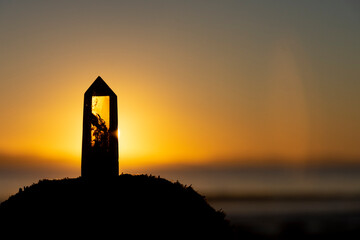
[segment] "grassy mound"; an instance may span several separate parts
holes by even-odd
[[[35,184],[20,191],[0,205],[0,225],[4,231],[32,236],[59,237],[109,237],[118,239],[127,238],[170,239],[182,238],[191,239],[227,239],[231,237],[231,229],[228,222],[224,220],[224,214],[216,211],[207,203],[204,197],[195,192],[191,187],[184,186],[179,183],[173,183],[162,178],[144,175],[132,175],[124,174],[112,179],[100,180],[86,180],[82,178],[55,180],[42,180]]]

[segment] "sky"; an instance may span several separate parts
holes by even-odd
[[[360,5],[357,1],[151,1],[13,1],[0,0],[0,170],[25,167],[80,170],[82,132],[83,94],[97,77],[101,76],[118,96],[118,123],[120,135],[120,169],[159,165],[254,164],[307,164],[314,161],[324,164],[331,162],[360,162],[360,26]]]

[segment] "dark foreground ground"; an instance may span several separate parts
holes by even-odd
[[[0,236],[11,236],[16,239],[20,237],[57,239],[61,237],[73,239],[77,237],[83,239],[88,237],[106,239],[258,239],[360,239],[360,208],[358,199],[339,197],[321,197],[307,196],[276,199],[266,198],[211,199],[211,207],[204,197],[200,195],[191,188],[178,183],[173,183],[161,178],[152,176],[123,174],[113,179],[87,181],[83,178],[55,180],[43,180],[36,184],[19,190],[19,192],[0,205]],[[212,205],[217,209],[229,209],[227,217],[220,211],[215,211]],[[296,212],[283,211],[285,209],[292,210],[295,205]]]
[[[224,214],[213,209],[202,196],[197,193],[190,187],[183,186],[179,183],[173,183],[161,178],[144,175],[132,176],[134,175],[123,174],[118,177],[101,181],[97,180],[87,181],[81,178],[57,180],[43,180],[38,183],[20,190],[19,192],[0,205],[0,226],[2,237],[6,234],[15,238],[20,236],[33,237],[46,237],[50,239],[62,237],[70,238],[79,237],[83,239],[88,237],[106,239],[111,238],[120,239],[232,239],[232,228],[224,218]]]

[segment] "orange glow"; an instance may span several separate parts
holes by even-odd
[[[314,158],[335,157],[341,159],[360,159],[359,88],[358,53],[355,49],[358,31],[356,18],[329,18],[333,24],[323,24],[329,13],[319,18],[316,10],[310,15],[310,10],[293,12],[285,15],[269,4],[269,13],[257,16],[254,12],[242,10],[245,5],[228,15],[225,7],[220,11],[210,4],[207,8],[190,8],[186,19],[177,6],[159,14],[152,15],[162,9],[131,5],[119,6],[115,2],[100,10],[96,4],[89,4],[84,11],[73,10],[60,2],[49,5],[47,14],[37,12],[39,8],[29,5],[32,11],[19,11],[16,5],[4,4],[0,24],[5,36],[1,43],[0,67],[2,75],[0,100],[1,122],[0,154],[36,156],[50,161],[36,164],[61,165],[61,158],[68,167],[79,168],[81,159],[83,104],[83,94],[97,76],[101,76],[118,96],[118,130],[120,157],[120,171],[127,166],[142,166],[156,164],[204,164],[214,161],[253,163],[254,159],[264,159],[269,162],[277,160],[293,164],[300,164]],[[347,26],[335,31],[347,31],[344,38],[336,38],[320,35],[337,26]],[[312,24],[301,26],[304,22],[291,17],[302,12],[309,13],[304,21]],[[308,29],[310,25],[325,27],[322,31]],[[280,15],[291,20],[283,20],[270,23]],[[104,110],[93,108],[95,112],[105,115]],[[101,97],[97,97],[97,102],[104,101]],[[135,18],[139,12],[144,14]]]
[[[330,150],[337,150],[335,142],[315,148],[307,147],[309,140],[307,129],[307,114],[300,95],[296,95],[298,87],[288,86],[296,93],[291,95],[296,104],[294,108],[285,101],[277,99],[276,87],[280,87],[273,82],[275,98],[271,97],[266,113],[269,119],[264,118],[252,120],[246,109],[242,109],[240,104],[236,110],[229,108],[219,108],[215,105],[207,106],[195,99],[195,104],[191,104],[181,97],[173,98],[171,93],[165,93],[157,86],[147,86],[147,91],[142,88],[135,88],[131,85],[123,86],[122,79],[132,82],[140,81],[141,76],[131,75],[127,76],[109,73],[103,76],[119,97],[119,128],[120,170],[125,167],[148,166],[154,164],[165,164],[180,163],[197,164],[204,163],[217,159],[265,159],[270,158],[300,161],[306,157],[334,155]],[[86,88],[91,82],[87,77],[74,75],[74,79],[81,79],[82,84],[70,91],[62,87],[62,91],[67,91],[67,97],[65,102],[61,95],[54,95],[52,101],[44,102],[39,109],[34,109],[25,114],[25,119],[19,119],[16,114],[12,120],[16,124],[23,120],[24,129],[21,133],[16,130],[11,135],[5,128],[6,141],[1,141],[1,151],[9,153],[20,153],[50,158],[56,158],[73,159],[69,164],[78,169],[80,162],[81,151],[82,113],[82,95]],[[356,158],[360,153],[350,144],[347,149],[340,149],[334,154]],[[280,69],[275,70],[273,80],[284,74],[289,79],[300,80],[290,72],[284,72]],[[40,95],[33,99],[37,102],[41,102],[44,96]],[[217,104],[223,102],[225,98],[219,98]],[[38,119],[34,119],[29,116],[43,116]],[[155,80],[148,76],[149,82]],[[164,102],[163,98],[169,99]]]

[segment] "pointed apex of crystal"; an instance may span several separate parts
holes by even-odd
[[[105,96],[116,95],[112,90],[100,76],[99,75],[96,79],[88,89],[85,93],[85,95],[98,96]]]

